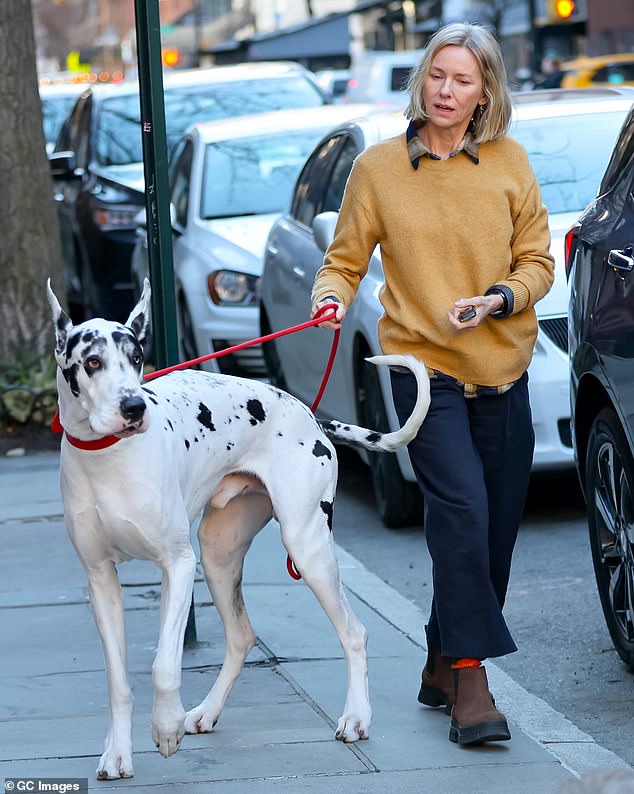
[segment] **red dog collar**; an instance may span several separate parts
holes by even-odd
[[[51,431],[57,433],[64,433],[66,438],[71,445],[79,449],[88,450],[98,450],[108,448],[121,440],[120,436],[108,435],[101,438],[89,441],[79,439],[66,432],[61,424],[59,417],[59,411],[57,411],[51,423]]]

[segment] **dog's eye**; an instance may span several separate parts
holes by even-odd
[[[102,365],[100,359],[94,356],[86,359],[86,366],[90,369],[97,370],[95,369],[100,369]]]
[[[132,357],[132,361],[135,366],[140,366],[142,363],[143,359],[141,355],[137,354]]]

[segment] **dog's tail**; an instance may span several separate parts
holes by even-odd
[[[401,429],[387,434],[353,425],[335,421],[319,422],[322,428],[328,437],[332,440],[375,451],[392,451],[410,442],[415,436],[427,413],[430,403],[430,389],[429,378],[425,365],[412,356],[406,355],[382,355],[368,358],[365,360],[375,365],[381,365],[405,367],[414,374],[417,384],[417,399],[411,414]]]

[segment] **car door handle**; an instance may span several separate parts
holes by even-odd
[[[299,279],[303,279],[305,275],[305,270],[301,267],[296,265],[292,269],[293,274]]]
[[[608,265],[620,271],[629,272],[634,268],[634,257],[632,254],[632,247],[628,247],[622,250],[613,249],[609,251],[608,258]]]

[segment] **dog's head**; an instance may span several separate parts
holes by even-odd
[[[150,308],[150,285],[146,278],[141,299],[131,312],[125,325],[97,318],[74,325],[62,308],[47,281],[47,294],[53,317],[56,341],[55,356],[59,369],[60,410],[62,423],[72,433],[66,422],[86,424],[95,434],[127,436],[146,431],[149,421],[146,401],[141,388],[143,363],[142,345],[147,333]]]

